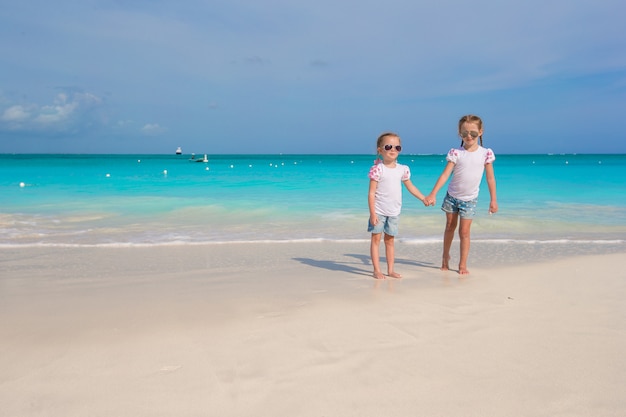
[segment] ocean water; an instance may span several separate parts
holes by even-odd
[[[374,160],[374,155],[209,155],[209,163],[190,161],[190,155],[0,155],[0,247],[43,246],[115,246],[294,241],[368,241],[367,224],[368,171]],[[485,182],[481,187],[477,215],[472,226],[472,241],[568,242],[624,244],[626,236],[626,155],[498,155],[494,165],[498,190],[499,213],[488,215],[489,193]],[[445,217],[439,207],[446,187],[439,192],[436,207],[426,207],[405,190],[398,240],[415,243],[441,241]],[[411,167],[413,183],[427,195],[445,165],[444,155],[401,155],[399,161]]]

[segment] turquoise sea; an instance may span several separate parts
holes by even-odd
[[[289,241],[368,241],[367,224],[368,171],[374,160],[374,155],[209,155],[208,163],[191,161],[189,155],[0,155],[0,247],[47,246],[115,246]],[[484,182],[479,196],[479,212],[472,227],[472,241],[577,242],[623,244],[626,239],[626,155],[497,155],[495,167],[500,212],[488,216],[489,192]],[[436,207],[425,207],[405,190],[399,240],[417,243],[441,240],[445,217],[439,207],[446,187],[440,191]],[[445,165],[444,155],[401,155],[399,161],[411,167],[413,183],[424,193],[428,193]]]

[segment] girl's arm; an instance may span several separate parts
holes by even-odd
[[[370,224],[375,225],[379,222],[375,211],[375,195],[378,183],[377,181],[370,179],[369,189],[368,196],[368,204],[370,216]]]
[[[442,173],[439,177],[430,193],[426,198],[428,203],[434,205],[436,201],[436,195],[438,191],[442,188],[449,178],[454,168],[455,164],[452,162],[448,161]]]
[[[498,206],[496,192],[496,181],[493,166],[491,163],[485,165],[485,170],[486,178],[491,200],[489,207],[489,213],[496,213],[498,210]]]
[[[403,182],[408,191],[417,198],[424,203],[425,197],[413,183],[409,180],[408,180],[403,181]]]

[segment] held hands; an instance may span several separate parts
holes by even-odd
[[[428,207],[429,206],[434,206],[436,202],[436,196],[435,196],[431,194],[431,195],[426,196],[423,201],[424,205]]]

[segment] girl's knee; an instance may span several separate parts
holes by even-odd
[[[470,234],[469,230],[467,231],[465,231],[459,230],[459,234],[458,234],[460,239],[463,240],[469,240],[470,238]]]
[[[464,238],[469,238],[470,234],[470,230],[472,222],[471,220],[462,220],[459,229],[459,237]]]
[[[458,234],[460,239],[469,239],[470,237],[470,228],[468,227],[460,227],[459,230]]]

